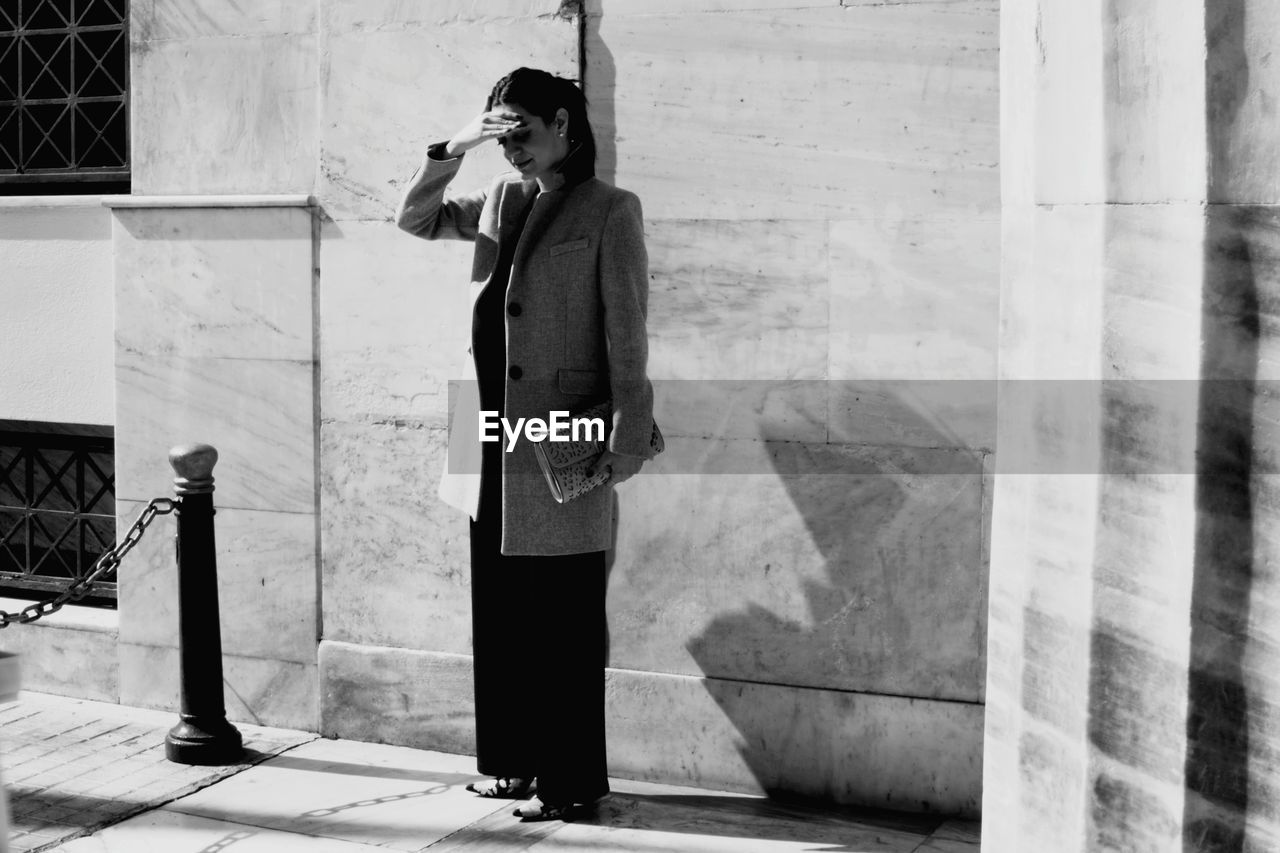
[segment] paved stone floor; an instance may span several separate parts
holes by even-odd
[[[247,747],[246,763],[224,767],[194,767],[168,762],[164,750],[164,735],[177,721],[177,715],[27,692],[16,702],[0,706],[0,766],[7,791],[10,816],[10,849],[16,853],[48,849],[53,845],[141,813],[244,770],[253,763],[317,737],[311,733],[238,725]]]
[[[0,708],[0,761],[8,786],[13,850],[72,853],[370,853],[381,850],[484,853],[634,851],[641,853],[777,853],[784,851],[841,851],[845,853],[978,853],[978,824],[930,817],[784,804],[759,797],[615,780],[613,792],[593,818],[567,823],[522,823],[510,814],[511,802],[479,799],[463,789],[475,776],[473,758],[392,746],[316,738],[313,734],[238,725],[253,752],[249,762],[227,768],[195,768],[171,764],[163,758],[163,738],[175,715],[24,692],[18,702]]]

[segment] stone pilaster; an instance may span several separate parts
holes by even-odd
[[[1276,745],[1274,603],[1274,408],[1270,392],[1280,225],[1274,206],[1280,175],[1265,109],[1280,90],[1280,74],[1268,64],[1266,43],[1280,6],[1272,0],[1221,3],[1043,0],[1002,6],[1002,117],[1003,217],[1000,428],[993,520],[984,786],[984,851],[1276,850]]]

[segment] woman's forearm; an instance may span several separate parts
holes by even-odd
[[[489,191],[482,190],[446,198],[446,189],[460,167],[461,157],[444,157],[445,142],[430,146],[421,166],[411,179],[395,213],[397,226],[408,233],[427,239],[453,239],[474,240],[479,226],[480,215]]]

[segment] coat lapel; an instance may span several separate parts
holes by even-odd
[[[572,189],[567,188],[543,194],[536,201],[517,244],[512,262],[513,273],[523,269],[528,257],[532,253],[550,225],[554,221],[559,210]]]
[[[498,239],[504,241],[512,238],[518,225],[521,213],[531,198],[537,191],[537,184],[533,181],[524,181],[517,183],[507,184],[500,201],[499,212],[499,230]]]

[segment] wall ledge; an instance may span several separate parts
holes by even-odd
[[[278,207],[311,207],[316,205],[315,197],[304,194],[290,194],[272,195],[263,194],[259,195],[151,195],[109,196],[101,198],[101,205],[111,208],[255,208]]]
[[[116,198],[128,198],[123,196],[85,195],[16,195],[14,196],[0,196],[0,211],[19,209],[23,210],[53,208],[97,208]]]
[[[19,631],[54,627],[54,628],[115,634],[119,627],[119,610],[81,606],[69,603],[58,611],[32,623],[16,626]],[[10,612],[16,612],[34,603],[33,600],[0,597],[0,609]]]

